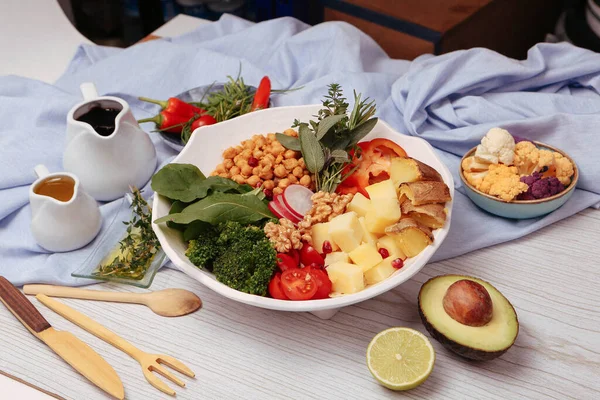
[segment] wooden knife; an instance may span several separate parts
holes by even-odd
[[[0,276],[0,300],[32,334],[42,341],[78,372],[107,393],[118,399],[124,399],[124,390],[123,385],[119,377],[112,367],[97,353],[93,349],[69,332],[55,330],[44,318],[28,299],[4,277]]]

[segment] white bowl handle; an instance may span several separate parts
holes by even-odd
[[[34,171],[36,175],[39,178],[37,179],[42,178],[50,174],[50,173],[47,167],[41,164],[34,167]]]
[[[89,101],[97,98],[98,96],[97,90],[95,86],[92,82],[85,82],[80,85],[80,90],[82,94],[85,101]]]

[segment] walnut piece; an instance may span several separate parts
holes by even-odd
[[[264,231],[278,253],[286,253],[292,249],[299,249],[302,247],[301,234],[290,220],[283,218],[279,220],[279,225],[269,221],[264,227]]]
[[[312,244],[312,239],[310,235],[311,227],[315,224],[323,222],[328,222],[337,216],[343,214],[346,210],[347,205],[350,203],[354,195],[350,194],[339,195],[339,194],[320,191],[312,195],[311,199],[313,203],[312,207],[308,214],[305,215],[303,220],[298,223],[298,228],[302,235],[302,239],[307,242]]]

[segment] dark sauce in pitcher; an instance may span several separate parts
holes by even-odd
[[[121,110],[113,108],[106,108],[98,106],[95,106],[86,113],[75,119],[87,123],[101,136],[109,136],[115,131],[115,119]]]

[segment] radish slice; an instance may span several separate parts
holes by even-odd
[[[281,209],[285,209],[286,210],[296,218],[300,220],[304,219],[303,218],[303,215],[299,214],[289,207],[285,201],[283,194],[274,197],[274,201],[276,201]]]
[[[314,193],[309,189],[301,185],[295,184],[287,187],[282,195],[286,207],[294,213],[299,215],[303,217],[305,215],[309,213],[312,207],[313,203],[311,198]]]
[[[274,200],[268,203],[268,207],[271,212],[278,218],[285,218],[291,221],[292,223],[296,224],[302,219],[296,217],[292,214],[286,209],[280,206],[278,202]]]

